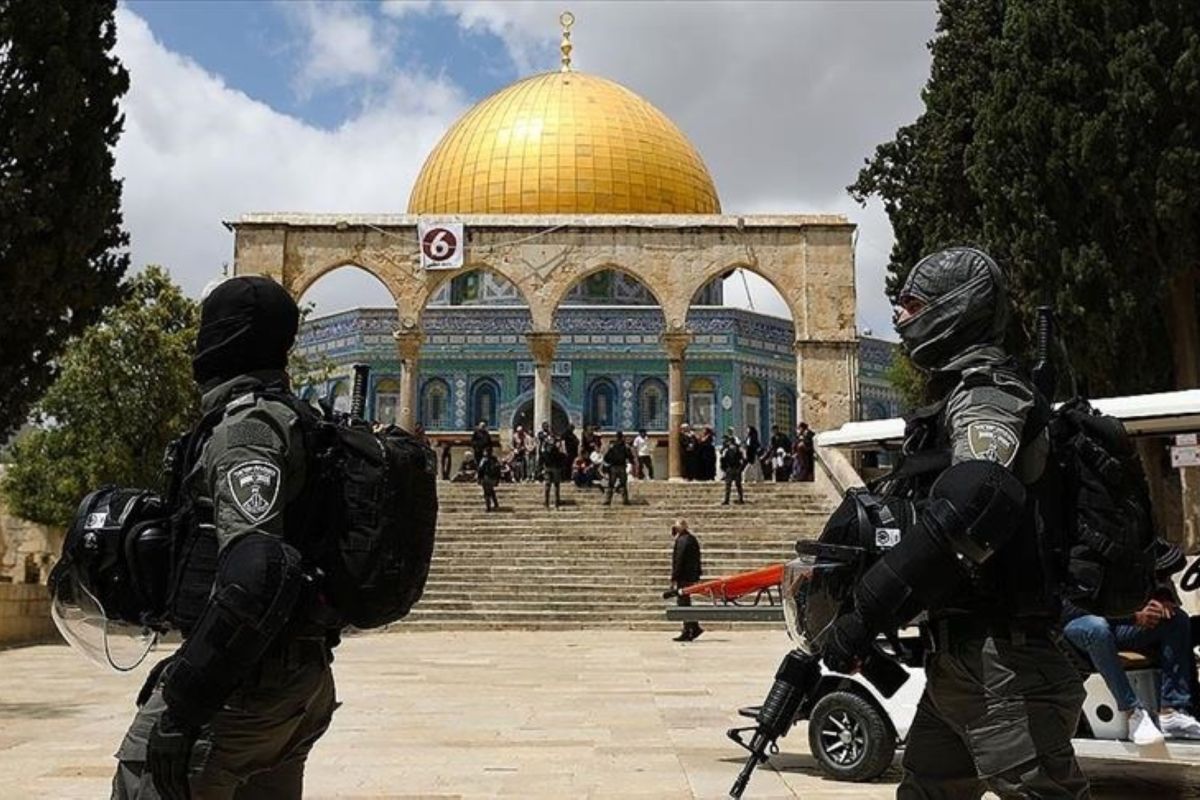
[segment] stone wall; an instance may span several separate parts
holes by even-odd
[[[61,550],[63,531],[15,517],[9,513],[2,497],[0,497],[0,583],[38,583],[45,584],[54,562]],[[0,465],[0,477],[4,468]]]
[[[49,594],[46,586],[37,584],[0,584],[0,648],[53,641],[58,639],[57,631],[51,619]]]
[[[0,648],[55,640],[59,637],[49,614],[49,595],[45,582],[61,548],[63,532],[10,515],[0,496]]]

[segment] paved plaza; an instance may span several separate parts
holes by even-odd
[[[694,644],[669,642],[669,632],[580,630],[564,632],[513,631],[388,633],[351,638],[339,649],[335,667],[343,706],[309,761],[307,798],[463,798],[505,796],[571,798],[723,798],[743,761],[739,750],[724,738],[724,729],[737,722],[736,707],[759,702],[788,643],[783,633],[771,631],[710,631]],[[0,798],[106,798],[115,748],[133,712],[132,702],[146,668],[128,676],[102,672],[60,645],[0,651]],[[873,785],[840,784],[823,778],[808,755],[803,729],[796,729],[783,743],[783,752],[753,778],[748,798],[892,798],[897,768]],[[1112,766],[1098,771],[1097,798],[1200,798],[1199,782],[1188,773]]]

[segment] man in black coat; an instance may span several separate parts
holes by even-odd
[[[700,581],[702,572],[701,548],[698,539],[689,531],[686,519],[678,519],[671,531],[674,538],[671,583],[672,589],[681,590]],[[697,621],[685,621],[680,635],[673,639],[681,642],[692,641],[704,632]],[[691,597],[680,593],[677,597],[677,605],[682,606],[691,606]]]
[[[787,453],[792,453],[792,440],[786,435],[777,424],[772,427],[772,434],[769,451],[773,454],[779,449],[783,449]]]
[[[484,421],[480,421],[472,435],[470,443],[474,454],[476,465],[482,461],[484,451],[492,445],[491,435],[487,429],[487,423]]]
[[[632,452],[625,442],[623,432],[618,431],[614,441],[609,447],[604,456],[604,462],[608,471],[608,478],[605,505],[610,505],[615,487],[621,491],[624,505],[630,505],[628,494],[628,465],[633,459]]]

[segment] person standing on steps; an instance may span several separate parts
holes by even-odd
[[[491,435],[488,431],[486,421],[479,421],[475,430],[472,434],[471,441],[471,446],[476,464],[478,465],[482,458],[484,450],[491,445]]]
[[[624,505],[630,505],[628,494],[628,465],[633,459],[632,452],[625,442],[623,432],[618,431],[613,442],[609,447],[603,459],[608,471],[605,505],[610,505],[612,500],[614,486],[619,486],[622,496]]]
[[[654,480],[653,458],[654,440],[649,437],[645,429],[640,429],[637,436],[633,441],[633,448],[636,456],[637,476],[640,480]]]
[[[745,466],[743,470],[744,479],[749,482],[757,482],[763,475],[759,461],[763,449],[757,428],[752,425],[747,428],[745,451]]]
[[[742,451],[734,437],[726,435],[723,441],[723,445],[720,457],[720,464],[723,471],[723,477],[725,490],[722,505],[729,505],[732,485],[736,485],[738,498],[736,502],[740,505],[744,503],[742,475],[745,462]]]
[[[452,464],[452,441],[448,438],[442,440],[440,447],[440,460],[441,476],[443,480],[450,480],[450,475]]]
[[[676,520],[671,530],[674,541],[672,560],[671,588],[680,590],[699,582],[702,575],[702,560],[700,542],[690,531],[686,519],[681,518]],[[685,620],[681,633],[672,640],[680,642],[689,642],[700,636],[704,632],[698,622]],[[677,597],[677,605],[683,607],[691,607],[691,597],[680,593]]]
[[[547,430],[544,437],[540,431],[538,437],[538,459],[542,473],[544,485],[544,504],[545,508],[550,508],[550,495],[552,485],[554,492],[554,506],[557,510],[561,505],[561,482],[565,459],[565,454],[562,450],[559,440]]]
[[[580,452],[580,441],[577,435],[573,424],[568,423],[565,431],[562,436],[562,442],[567,464],[573,464],[578,457]]]
[[[485,511],[489,512],[498,511],[499,507],[496,488],[501,478],[501,467],[499,459],[494,455],[493,448],[489,446],[484,450],[484,454],[478,466],[478,479],[483,491],[483,495],[485,502]]]
[[[797,434],[795,447],[796,459],[796,465],[794,469],[794,479],[798,481],[807,482],[813,481],[815,476],[815,435],[806,422],[801,422],[797,428]]]

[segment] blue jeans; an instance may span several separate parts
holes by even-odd
[[[1171,618],[1161,621],[1155,628],[1147,629],[1131,624],[1112,624],[1103,617],[1087,615],[1076,618],[1065,625],[1064,634],[1073,645],[1086,652],[1112,692],[1120,710],[1127,711],[1141,705],[1120,663],[1118,650],[1158,651],[1161,668],[1160,702],[1162,707],[1186,710],[1191,704],[1190,672],[1194,667],[1191,645],[1190,622],[1187,614],[1178,610]]]

